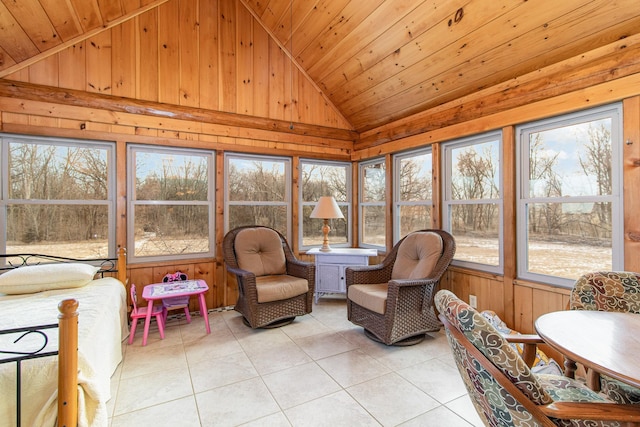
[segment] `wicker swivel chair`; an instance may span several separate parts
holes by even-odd
[[[640,420],[640,406],[618,404],[591,390],[580,382],[561,375],[535,374],[501,334],[481,314],[447,290],[440,290],[435,297],[435,304],[446,331],[456,364],[476,410],[485,425],[506,427],[539,426],[613,427],[632,425]]]
[[[234,274],[237,280],[239,295],[234,309],[243,315],[245,324],[253,328],[277,327],[290,323],[298,316],[311,313],[315,282],[315,264],[300,261],[295,258],[284,236],[272,228],[261,226],[245,226],[229,231],[225,236],[223,242],[224,257],[228,272]]]
[[[439,330],[441,325],[436,316],[433,307],[433,293],[442,275],[449,265],[455,252],[455,240],[447,231],[433,229],[412,232],[399,241],[387,255],[381,264],[371,266],[351,267],[346,268],[347,305],[348,319],[353,323],[363,327],[367,336],[372,339],[388,345],[411,345],[424,340],[426,332]]]
[[[575,283],[570,296],[569,308],[573,310],[590,310],[605,311],[628,312],[640,315],[640,273],[617,271],[601,271],[586,274],[580,277]],[[640,403],[640,389],[636,388],[604,375],[600,376],[591,371],[587,372],[588,380],[592,387],[601,389],[609,398],[619,403]],[[567,367],[566,375],[571,375],[576,364],[568,360],[564,363]]]

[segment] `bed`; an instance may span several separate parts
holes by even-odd
[[[22,327],[57,323],[60,312],[58,306],[61,301],[78,303],[77,342],[77,387],[60,384],[61,395],[64,387],[77,391],[77,422],[79,426],[107,426],[108,417],[106,403],[110,398],[110,379],[122,358],[122,340],[127,337],[126,266],[124,249],[120,249],[118,259],[99,259],[78,261],[73,259],[43,255],[0,255],[0,261],[11,260],[12,265],[0,269],[0,331]],[[21,425],[26,426],[55,426],[58,413],[58,356],[21,361]],[[0,420],[7,426],[16,425],[16,365],[12,363],[0,364]],[[18,344],[22,352],[42,346],[43,339],[35,334],[29,334],[17,344],[13,344],[14,337],[0,335],[0,350],[12,349]],[[49,339],[42,352],[58,349],[58,332],[48,333]],[[71,272],[82,270],[82,275],[87,275],[87,269],[95,274],[83,284],[72,280]],[[61,377],[74,378],[73,372],[61,373]],[[63,350],[61,346],[60,365],[66,366],[62,359]],[[18,281],[20,286],[10,286]],[[21,293],[23,289],[30,293]]]

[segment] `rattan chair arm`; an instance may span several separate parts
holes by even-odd
[[[434,285],[438,283],[439,279],[429,279],[422,278],[418,279],[393,279],[388,281],[389,287],[402,287],[415,286]]]
[[[607,421],[616,421],[630,423],[640,423],[640,405],[628,404],[619,404],[611,402],[554,402],[550,404],[538,406],[547,416],[554,418],[563,419],[598,420]]]
[[[236,277],[238,287],[241,294],[251,294],[255,293],[257,296],[256,283],[256,277],[254,273],[244,269],[229,267],[227,264],[227,271],[230,273],[235,275]]]
[[[248,277],[252,275],[255,277],[255,274],[247,270],[242,269],[238,268],[234,268],[227,265],[227,270],[228,272],[240,277]]]
[[[400,293],[401,289],[409,290],[412,287],[424,287],[425,293],[422,302],[422,312],[424,312],[433,306],[433,290],[439,281],[438,279],[426,279],[422,278],[420,279],[396,279],[388,281],[388,303],[394,301]]]
[[[289,260],[287,263],[287,273],[288,275],[308,280],[308,285],[311,296],[315,291],[315,265],[316,264],[295,259],[296,260]]]
[[[287,274],[291,276],[308,279],[312,269],[315,272],[315,265],[312,263],[303,261],[296,259],[288,259],[286,265]]]
[[[347,287],[353,284],[371,284],[386,283],[391,279],[391,275],[393,264],[375,264],[377,265],[365,266],[350,266],[345,269],[345,282]]]

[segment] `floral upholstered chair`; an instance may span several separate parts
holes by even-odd
[[[253,328],[267,328],[283,326],[293,321],[296,316],[312,313],[312,304],[315,285],[315,264],[296,259],[284,236],[272,228],[257,225],[236,228],[226,234],[223,241],[224,257],[228,272],[235,275],[238,287],[238,299],[234,309],[243,315],[244,323]]]
[[[617,271],[599,271],[585,274],[576,281],[571,293],[569,307],[573,310],[589,310],[626,312],[640,314],[640,273]],[[640,389],[631,386],[604,375],[600,377],[600,389],[611,399],[619,403],[640,403]]]
[[[503,337],[481,314],[447,290],[440,290],[435,297],[435,303],[446,331],[456,364],[478,414],[487,426],[611,426],[624,426],[626,422],[640,422],[640,405],[619,405],[594,392],[578,381],[559,375],[535,374]]]

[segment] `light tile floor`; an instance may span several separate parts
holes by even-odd
[[[409,347],[388,347],[365,338],[363,330],[347,321],[344,298],[321,298],[311,315],[299,317],[291,324],[278,329],[253,330],[244,325],[240,315],[234,311],[212,312],[209,316],[212,333],[206,336],[202,318],[196,315],[190,325],[182,318],[169,319],[164,340],[160,340],[157,330],[152,328],[147,347],[141,347],[142,333],[137,333],[133,345],[124,344],[124,359],[112,378],[112,398],[108,404],[111,427],[130,426],[381,426],[435,426],[457,427],[482,426],[455,366],[444,332],[430,334],[422,343]]]

